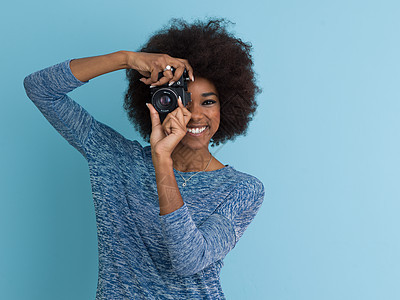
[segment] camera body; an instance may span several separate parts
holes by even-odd
[[[191,97],[189,92],[187,92],[187,84],[190,79],[189,78],[187,70],[185,69],[181,77],[175,82],[170,86],[167,84],[150,88],[151,103],[160,115],[160,120],[162,123],[167,115],[178,107],[178,97],[180,96],[182,100],[183,105],[185,106],[191,101]],[[160,72],[158,78],[159,79],[163,77],[163,72]],[[174,73],[174,69],[170,70]]]

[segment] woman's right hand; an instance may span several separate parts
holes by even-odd
[[[75,59],[71,60],[70,65],[71,71],[77,79],[84,82],[101,75],[121,69],[134,69],[140,72],[145,77],[140,80],[146,84],[156,86],[166,84],[164,83],[175,81],[179,79],[183,73],[184,69],[186,68],[191,79],[194,81],[193,72],[192,68],[186,59],[174,58],[165,54],[160,54],[126,51],[120,51],[112,53],[98,56]],[[175,70],[174,76],[171,71],[164,71],[167,65],[172,66]],[[158,72],[163,72],[164,76],[158,81]]]
[[[170,56],[166,54],[148,53],[142,52],[133,52],[129,51],[127,64],[129,68],[134,69],[144,76],[141,80],[143,83],[154,86],[158,86],[168,83],[166,82],[172,83],[177,81],[182,75],[185,69],[186,69],[191,80],[194,81],[193,69],[189,63],[186,59],[175,58]],[[174,74],[169,70],[165,70],[167,66],[172,66],[175,70]],[[163,72],[163,76],[159,81],[158,78],[159,72]]]

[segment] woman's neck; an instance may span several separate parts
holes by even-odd
[[[172,153],[173,167],[177,170],[183,172],[187,172],[208,171],[204,169],[206,169],[209,165],[213,158],[208,149],[209,148],[193,149],[189,148],[179,143]]]

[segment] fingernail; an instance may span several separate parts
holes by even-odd
[[[179,95],[178,100],[182,105],[182,100],[180,96]]]
[[[173,81],[169,83],[169,86],[173,85],[175,82]]]
[[[149,108],[149,103],[145,103],[148,108]]]
[[[154,88],[156,86],[151,85],[150,88]]]
[[[194,75],[192,75],[191,80],[194,81]]]

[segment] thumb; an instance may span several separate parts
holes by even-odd
[[[158,113],[155,108],[154,108],[152,104],[148,103],[146,103],[146,105],[149,109],[150,113],[150,116],[153,130],[156,127],[161,126],[160,118]]]

